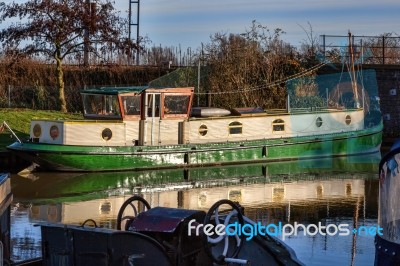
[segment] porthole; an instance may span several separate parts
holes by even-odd
[[[35,124],[33,128],[32,132],[34,136],[34,137],[39,138],[41,136],[42,132],[41,126],[39,124]]]
[[[101,203],[99,208],[100,214],[110,214],[112,208],[111,203],[112,202],[103,202],[105,203]]]
[[[346,187],[345,190],[346,196],[351,196],[352,194],[352,186],[349,182],[347,185],[346,183]]]
[[[323,123],[323,121],[321,117],[317,117],[316,121],[316,125],[317,127],[321,127]]]
[[[285,131],[285,122],[281,119],[277,119],[272,122],[272,124],[273,132],[278,131]]]
[[[207,126],[203,124],[203,126],[202,124],[199,128],[199,133],[202,137],[203,136],[207,135],[208,131],[208,130]]]
[[[206,206],[207,200],[207,196],[205,192],[201,192],[199,196],[198,197],[198,203],[199,207],[203,207]]]
[[[346,125],[350,125],[351,123],[351,116],[349,115],[347,115],[345,119],[345,121]]]
[[[228,198],[229,200],[240,203],[242,202],[242,191],[240,190],[231,190],[230,192],[229,190]]]
[[[56,139],[59,135],[59,129],[56,125],[52,125],[54,126],[51,126],[50,130],[49,134],[50,132],[50,136],[53,140]]]
[[[112,137],[112,132],[109,128],[105,128],[102,132],[102,137],[105,141],[109,141]]]
[[[274,188],[273,189],[273,201],[276,202],[280,202],[284,200],[285,194],[285,189],[282,187],[276,187]]]
[[[231,122],[229,125],[229,134],[242,134],[242,123],[235,121],[236,122]]]
[[[322,198],[323,196],[323,187],[324,186],[321,185],[317,186],[316,190],[317,198]]]

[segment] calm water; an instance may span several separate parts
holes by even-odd
[[[72,224],[80,224],[87,219],[93,219],[103,227],[114,228],[118,211],[123,202],[133,194],[141,194],[153,206],[159,206],[206,210],[219,199],[227,198],[238,202],[245,207],[245,214],[252,219],[266,223],[289,223],[316,224],[320,222],[328,224],[349,224],[349,230],[363,226],[373,226],[377,225],[378,187],[377,174],[380,154],[369,156],[268,164],[259,164],[185,170],[181,170],[87,174],[36,173],[24,176],[12,175],[12,184],[14,198],[11,214],[11,229],[12,254],[14,261],[40,256],[40,227],[34,227],[35,223],[43,221]],[[375,249],[373,236],[360,235],[338,236],[305,236],[301,234],[284,239],[286,243],[294,249],[299,259],[307,265],[373,265]]]

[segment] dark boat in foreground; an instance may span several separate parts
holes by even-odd
[[[243,209],[239,204],[226,199],[216,202],[208,211],[161,207],[151,208],[149,203],[141,197],[135,195],[124,202],[117,215],[117,230],[98,227],[95,221],[90,219],[86,221],[80,226],[57,223],[40,223],[41,231],[42,257],[16,263],[9,262],[9,257],[4,257],[6,265],[160,265],[304,265],[297,259],[293,250],[279,239],[268,234],[269,231],[252,231],[259,225],[243,215]],[[9,225],[9,210],[11,193],[10,189],[5,193],[2,208],[9,208],[1,225]],[[4,173],[2,177],[10,188],[8,174]],[[4,248],[9,251],[9,244]]]
[[[379,165],[379,177],[380,181],[379,198],[379,215],[378,222],[381,229],[381,234],[377,234],[375,241],[376,252],[375,261],[375,265],[384,266],[400,265],[400,210],[399,206],[400,196],[400,140],[398,140],[392,147],[390,151],[383,157]]]
[[[8,174],[0,173],[0,263],[4,259],[10,259],[10,253],[8,248],[10,244],[9,238],[10,234],[10,211],[11,207],[10,207],[13,197],[11,191],[10,179],[8,178]]]
[[[214,204],[207,213],[203,211],[161,207],[150,208],[149,203],[139,196],[133,196],[124,203],[119,212],[117,222],[117,230],[99,228],[93,220],[88,220],[93,226],[87,226],[88,222],[81,226],[68,226],[60,224],[41,224],[43,251],[43,265],[303,265],[297,259],[293,251],[286,245],[275,237],[257,235],[249,239],[251,233],[250,229],[257,225],[243,215],[239,205],[229,200],[221,200]],[[232,230],[229,235],[219,234],[219,229],[230,224],[240,225],[242,234],[237,234]],[[205,230],[196,228],[203,223]]]

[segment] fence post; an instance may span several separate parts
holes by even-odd
[[[360,50],[361,48],[360,54],[361,60],[361,64],[364,64],[364,50],[363,43],[363,39],[360,39]]]
[[[382,63],[384,66],[385,62],[385,37],[383,34],[382,39]]]

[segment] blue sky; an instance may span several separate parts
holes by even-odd
[[[273,0],[144,0],[140,0],[140,35],[149,37],[153,45],[172,46],[190,47],[194,50],[204,43],[210,43],[210,36],[216,33],[244,33],[251,25],[252,20],[256,20],[271,30],[279,27],[287,33],[281,37],[293,45],[298,46],[308,38],[302,27],[308,30],[308,23],[310,23],[314,32],[318,36],[323,34],[328,35],[347,35],[348,29],[355,35],[366,35],[373,36],[392,32],[400,37],[400,0]],[[127,17],[127,11],[129,7],[129,0],[115,0],[115,7],[121,11],[121,15]],[[6,4],[13,1],[20,2],[25,0],[5,0]]]
[[[210,35],[218,32],[229,33],[242,33],[251,26],[252,20],[256,20],[270,29],[280,28],[286,32],[283,39],[297,46],[307,37],[301,26],[308,29],[308,21],[316,35],[346,35],[349,29],[354,35],[368,35],[373,36],[388,32],[400,33],[400,0],[381,0],[377,1],[369,0],[268,0],[165,0],[140,0],[140,35],[149,37],[154,45],[191,47],[193,49],[200,47],[202,42],[206,43],[210,42]],[[129,9],[129,0],[116,0],[116,7],[123,12]]]

